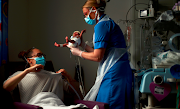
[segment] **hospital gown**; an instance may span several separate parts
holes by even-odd
[[[64,91],[68,91],[68,84],[65,82],[63,80],[60,74],[44,70],[39,71],[41,72],[31,72],[26,75],[18,84],[19,91],[20,95],[21,102],[23,103],[27,103],[28,101],[39,93],[42,92],[51,92],[55,94],[63,101],[64,99]],[[7,79],[9,79],[22,72],[23,71],[18,71],[12,75]]]
[[[126,52],[109,70],[105,75],[101,83],[98,94],[97,95],[96,101],[108,103],[111,109],[132,109],[131,102],[131,97],[132,77],[132,72],[129,64],[128,55]],[[111,19],[107,21],[105,21],[99,22],[94,28],[94,35],[95,33],[94,40],[94,49],[105,48],[106,48],[106,50],[102,63],[107,59],[106,55],[108,55],[108,49],[113,48],[126,48],[126,46],[123,34],[121,30],[117,24]],[[102,15],[100,19],[105,16],[106,15]]]

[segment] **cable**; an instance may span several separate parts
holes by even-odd
[[[68,84],[73,90],[76,94],[78,97],[80,101],[81,99],[79,95],[72,85],[65,79],[62,79],[68,83]]]
[[[77,67],[78,66],[80,67],[77,68],[76,66],[76,69],[78,74],[78,78],[80,87],[80,90],[84,98],[85,94],[84,87],[82,78],[81,73],[81,69],[79,57],[75,57],[75,62]],[[77,59],[76,58],[78,58],[78,62]],[[77,70],[78,68],[79,70]]]
[[[82,91],[83,98],[85,96],[85,92],[83,82],[81,74],[81,67],[79,58],[78,56],[79,68],[79,73],[80,81],[82,88],[83,93]]]
[[[127,12],[126,17],[126,22],[127,20],[127,16],[130,10],[135,6],[139,4],[142,4],[150,6],[148,4],[142,3],[137,3],[132,6],[130,8]]]
[[[138,11],[136,8],[136,7],[135,5],[135,10]],[[135,3],[136,5],[136,0],[134,1]]]

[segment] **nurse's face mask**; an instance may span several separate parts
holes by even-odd
[[[35,56],[31,56],[36,58],[28,58],[30,59],[34,59],[36,62],[36,64],[40,64],[44,66],[45,66],[46,60],[45,62],[44,54],[43,53],[39,53]]]
[[[92,8],[90,9],[90,11],[87,17],[84,18],[86,23],[90,25],[93,25],[96,24],[96,16],[97,16],[97,10],[92,10]],[[90,14],[91,12],[95,12],[95,18],[93,19],[90,18]],[[99,17],[98,18],[97,20],[99,20]],[[99,16],[99,15],[98,16]]]

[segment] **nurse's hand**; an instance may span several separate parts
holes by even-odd
[[[83,57],[81,55],[83,51],[82,51],[78,48],[74,48],[68,45],[67,46],[69,49],[70,47],[70,50],[73,55]]]

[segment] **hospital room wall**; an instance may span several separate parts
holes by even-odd
[[[21,61],[17,56],[20,51],[28,49],[32,47],[36,47],[40,49],[44,54],[45,52],[47,60],[52,60],[54,67],[56,71],[62,68],[67,70],[73,77],[75,73],[75,57],[72,55],[70,59],[70,53],[68,48],[59,48],[54,46],[54,42],[61,43],[65,43],[65,36],[71,36],[74,30],[78,30],[80,31],[86,28],[87,32],[83,36],[84,40],[90,42],[92,41],[93,29],[94,26],[88,25],[84,22],[81,8],[85,1],[79,0],[78,1],[66,0],[62,1],[58,0],[16,0],[9,0],[9,11],[8,9],[9,15],[8,25],[9,49],[9,61]],[[125,19],[126,14],[128,10],[132,4],[131,0],[122,1],[120,0],[113,0],[107,4],[106,12],[116,23],[120,19]],[[98,66],[98,63],[82,59],[80,59],[81,65],[84,71],[84,83],[86,92],[91,88],[94,83]],[[121,23],[120,22],[120,27],[124,33],[125,28],[125,24]]]

